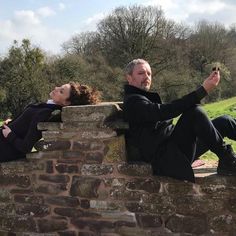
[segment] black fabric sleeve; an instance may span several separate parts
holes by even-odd
[[[125,101],[126,105],[124,111],[128,116],[128,120],[131,120],[135,122],[154,122],[168,120],[174,118],[178,116],[193,106],[200,103],[200,100],[206,96],[207,94],[206,90],[201,86],[196,90],[190,93],[179,99],[173,101],[173,102],[164,104],[154,103],[149,100],[144,96],[140,95],[133,95]]]
[[[16,135],[13,131],[9,133],[7,137],[6,136],[6,140],[10,143],[18,150],[23,153],[27,153],[31,151],[34,145],[42,136],[41,131],[40,132],[37,128],[37,124],[40,122],[46,121],[50,116],[51,114],[51,110],[43,110],[39,112],[33,117],[33,119],[29,125],[27,134],[26,134],[24,138],[21,138]]]

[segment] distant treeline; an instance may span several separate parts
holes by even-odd
[[[0,93],[1,117],[18,114],[26,104],[46,99],[51,88],[56,85],[73,80],[92,85],[101,90],[105,101],[115,101],[122,100],[122,92],[124,83],[123,68],[132,58],[143,58],[149,61],[153,69],[153,90],[158,90],[166,102],[179,97],[194,89],[201,84],[204,78],[208,76],[213,66],[220,66],[222,80],[219,87],[207,98],[206,102],[213,101],[228,97],[235,96],[236,86],[236,68],[234,64],[236,60],[236,24],[228,28],[221,24],[204,21],[197,22],[195,26],[189,26],[177,23],[166,18],[162,10],[156,7],[135,6],[117,8],[98,23],[96,32],[85,32],[72,36],[70,40],[63,43],[62,48],[64,53],[59,56],[48,55],[40,48],[32,46],[30,40],[24,39],[20,43],[15,40],[6,56],[0,59]]]

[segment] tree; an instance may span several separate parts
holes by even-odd
[[[41,76],[42,70],[44,66],[44,54],[40,49],[36,47],[32,47],[29,40],[24,39],[19,47],[18,41],[14,41],[13,45],[10,49],[7,57],[3,59],[0,65],[0,82],[1,86],[6,92],[6,102],[7,110],[11,112],[11,114],[15,115],[19,114],[23,107],[30,102],[38,101],[45,97],[45,92],[49,90],[45,88],[47,88],[48,84],[46,78]]]

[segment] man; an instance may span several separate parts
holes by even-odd
[[[131,161],[143,161],[151,163],[155,175],[162,175],[188,181],[195,182],[194,175],[191,165],[194,159],[209,150],[215,153],[219,158],[219,162],[217,170],[218,174],[227,175],[236,175],[236,156],[230,145],[226,145],[223,140],[223,137],[228,137],[236,141],[236,123],[234,119],[229,116],[221,116],[211,121],[199,106],[200,100],[204,97],[217,86],[220,80],[220,72],[216,71],[212,72],[199,88],[183,97],[170,103],[162,104],[161,100],[158,94],[149,92],[152,80],[152,72],[149,63],[142,59],[135,59],[128,64],[125,69],[125,73],[128,83],[125,87],[124,104],[124,117],[129,123],[130,128],[126,135],[128,155]],[[172,118],[182,115],[176,125],[172,125]]]

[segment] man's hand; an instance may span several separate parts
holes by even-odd
[[[203,86],[207,93],[208,93],[212,90],[219,84],[220,78],[220,72],[218,71],[213,71],[207,79],[203,82]]]
[[[7,137],[11,131],[11,130],[8,126],[4,125],[3,126],[2,132],[4,137],[7,138]]]

